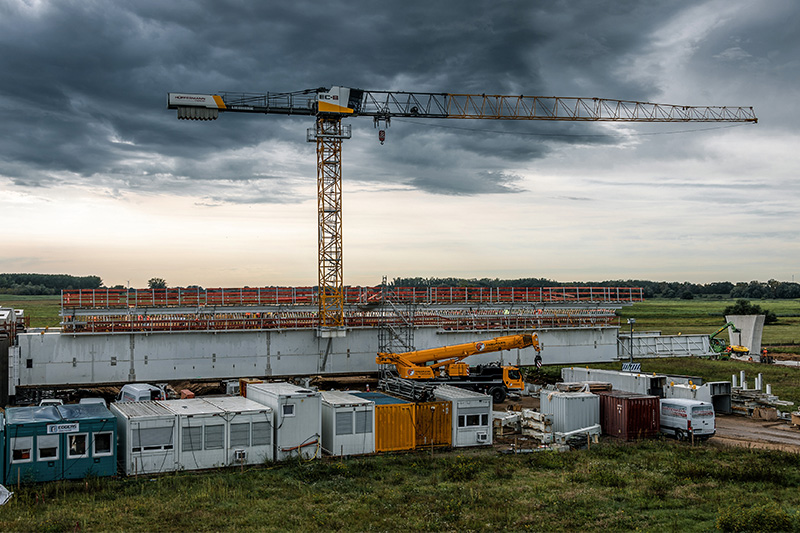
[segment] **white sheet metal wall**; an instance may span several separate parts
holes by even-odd
[[[177,418],[171,411],[155,402],[124,402],[110,404],[110,410],[118,420],[118,459],[122,464],[126,475],[149,474],[175,471],[177,447]]]
[[[225,445],[226,465],[231,466],[246,464],[263,464],[274,460],[273,431],[273,412],[271,408],[249,399],[239,396],[230,397],[203,397],[202,400],[222,410],[226,421],[226,440]]]
[[[247,398],[272,408],[274,415],[274,457],[277,462],[299,456],[305,459],[311,459],[318,456],[321,443],[321,393],[283,382],[275,383],[247,384]]]
[[[370,454],[375,452],[375,403],[371,401],[343,392],[333,391],[325,391],[321,393],[322,421],[322,450],[332,456],[344,456]]]
[[[540,397],[540,413],[553,415],[553,432],[565,433],[584,428],[590,427],[600,423],[600,405],[599,396],[589,393],[542,391]]]
[[[348,330],[346,337],[332,339],[331,352],[325,357],[328,339],[318,338],[314,330],[196,333],[67,335],[56,332],[30,332],[19,336],[19,350],[9,350],[10,379],[12,386],[87,385],[85,384],[236,378],[243,376],[286,376],[325,373],[353,373],[377,371],[375,361],[379,334],[373,329]],[[550,329],[538,331],[544,364],[571,364],[614,361],[617,356],[617,327],[597,328]],[[476,341],[520,332],[511,330],[443,332],[433,328],[417,328],[415,332],[415,345],[419,349]],[[531,348],[496,353],[475,355],[465,360],[471,365],[501,360],[504,364],[533,365],[536,352]]]
[[[562,368],[561,375],[563,382],[579,382],[592,381],[607,382],[612,384],[612,389],[648,395],[664,396],[663,390],[666,383],[666,376],[641,373],[635,373],[579,367]]]
[[[706,356],[713,353],[710,347],[709,335],[667,335],[639,334],[634,332],[632,344],[631,341],[630,332],[626,332],[623,327],[619,333],[619,358],[623,360],[629,359],[632,350],[634,358]]]
[[[226,465],[226,452],[225,445],[226,421],[222,410],[200,399],[184,399],[160,401],[158,403],[168,409],[178,417],[178,442],[175,469],[180,470],[193,470],[220,467]]]
[[[437,400],[451,401],[452,407],[452,447],[460,447],[487,445],[491,445],[493,440],[492,419],[493,402],[491,396],[461,388],[445,385],[434,389],[434,395]]]

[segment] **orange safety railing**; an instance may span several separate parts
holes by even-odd
[[[135,315],[105,315],[66,317],[62,323],[62,331],[67,333],[177,332],[182,331],[222,331],[304,329],[319,327],[318,317],[315,312],[290,312],[281,313],[265,312],[243,313]],[[411,316],[387,316],[374,312],[353,312],[345,314],[345,326],[350,328],[407,327],[435,327],[445,330],[523,330],[562,327],[592,327],[613,325],[618,319],[612,310],[540,310],[533,312],[500,313],[492,312],[460,312],[415,314]]]
[[[103,289],[63,290],[61,299],[62,315],[66,309],[109,309],[178,307],[299,306],[318,306],[318,291],[316,287],[264,287],[260,288],[218,288],[210,289],[188,288],[160,289]],[[496,288],[473,287],[393,288],[389,289],[387,298],[396,304],[454,305],[527,304],[552,303],[589,303],[593,302],[626,303],[643,301],[643,289],[628,287],[530,287]],[[364,306],[379,304],[383,301],[382,287],[345,287],[345,305]]]

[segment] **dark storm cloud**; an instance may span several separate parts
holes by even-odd
[[[651,100],[660,89],[651,78],[619,75],[646,46],[653,29],[676,10],[675,4],[608,1],[556,2],[405,2],[382,6],[373,2],[292,2],[184,1],[93,2],[87,1],[29,2],[13,0],[0,4],[0,116],[6,134],[0,138],[0,173],[18,187],[54,187],[65,183],[90,184],[112,191],[137,190],[176,194],[197,193],[196,182],[211,202],[246,202],[247,195],[226,191],[224,183],[246,184],[266,180],[252,201],[296,201],[299,197],[287,189],[297,174],[313,175],[313,155],[303,136],[312,119],[224,114],[215,123],[180,123],[166,107],[166,92],[291,91],[334,84],[378,90],[562,95]],[[517,192],[522,190],[510,169],[545,156],[552,146],[564,144],[605,144],[617,142],[589,124],[505,124],[500,121],[442,121],[474,130],[392,124],[392,147],[377,154],[363,147],[365,158],[351,167],[357,179],[408,185],[438,194],[462,195]],[[261,145],[267,150],[280,140],[309,157],[292,176],[264,161],[236,157],[236,150]],[[752,42],[722,42],[707,52],[715,63],[756,61],[765,46]],[[371,129],[368,118],[353,119],[354,128]],[[360,150],[355,139],[344,150]],[[378,167],[397,171],[373,172]]]

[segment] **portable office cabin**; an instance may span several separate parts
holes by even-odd
[[[550,391],[542,390],[540,397],[540,413],[553,416],[553,432],[567,433],[589,427],[600,426],[600,401],[597,395],[591,393]]]
[[[37,407],[11,407],[6,410],[6,427],[7,453],[5,469],[5,483],[50,481],[62,479],[63,474],[63,458],[65,451],[61,435],[53,432],[61,422],[61,416],[55,407],[51,406]]]
[[[177,416],[170,410],[154,401],[134,402],[111,403],[110,410],[117,418],[118,430],[118,457],[126,475],[149,474],[175,471],[176,466],[177,440]]]
[[[65,448],[63,463],[63,479],[82,479],[89,476],[114,476],[117,471],[117,419],[106,406],[99,404],[66,404],[56,407],[62,419],[58,429],[63,436]]]
[[[6,483],[5,478],[5,466],[7,463],[5,452],[6,448],[5,421],[5,417],[4,413],[0,412],[0,484]]]
[[[157,401],[177,416],[178,437],[175,469],[180,470],[195,470],[219,467],[226,465],[226,448],[225,444],[226,428],[226,422],[223,410],[200,399],[190,399]]]
[[[226,421],[226,465],[259,464],[274,461],[273,434],[273,410],[267,406],[240,396],[235,397],[205,397],[201,399],[222,410]]]
[[[338,456],[361,455],[375,452],[375,402],[348,393],[335,391],[326,391],[321,393],[322,409],[322,450],[330,455]]]
[[[460,447],[486,445],[492,445],[492,408],[493,404],[491,396],[473,391],[447,385],[443,385],[434,389],[434,396],[438,399],[452,402],[452,447]]]
[[[407,450],[413,450],[416,445],[415,429],[416,425],[415,414],[415,404],[410,402],[377,392],[358,392],[353,395],[375,402],[375,449],[379,452]]]
[[[321,393],[285,382],[277,383],[250,383],[247,387],[247,398],[272,408],[274,418],[273,427],[274,457],[276,461],[281,461],[294,457],[309,459],[317,457],[321,446]]]

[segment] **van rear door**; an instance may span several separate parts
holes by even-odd
[[[692,428],[695,435],[702,436],[712,436],[715,432],[715,414],[712,405],[703,405],[701,406],[693,406],[691,412]]]

